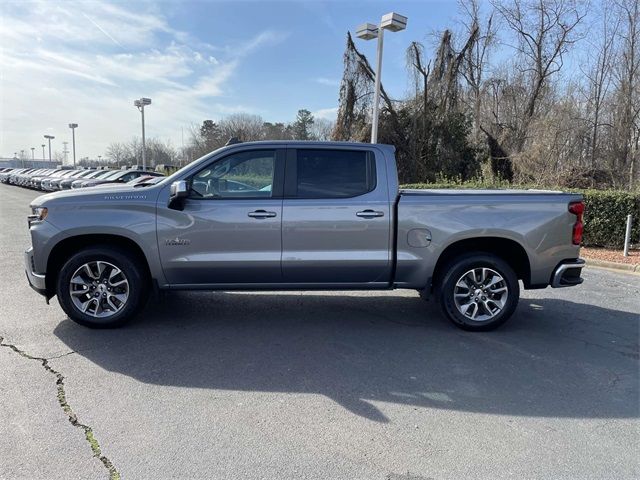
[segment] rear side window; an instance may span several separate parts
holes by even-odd
[[[326,150],[298,149],[296,161],[297,180],[296,185],[297,190],[296,197],[301,198],[343,198],[359,196],[372,191],[376,185],[375,161],[372,154],[366,151],[346,150]]]

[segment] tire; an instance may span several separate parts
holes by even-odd
[[[491,254],[478,252],[468,254],[453,260],[445,267],[437,293],[441,308],[445,316],[458,327],[470,331],[487,331],[495,329],[504,323],[512,316],[518,303],[520,291],[517,277],[513,269],[503,260]]]
[[[56,292],[60,306],[72,321],[90,328],[115,328],[127,323],[145,304],[148,291],[148,279],[144,268],[136,258],[123,249],[105,245],[86,248],[71,256],[64,264],[56,280]]]

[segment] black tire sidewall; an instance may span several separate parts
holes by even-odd
[[[130,320],[139,310],[143,306],[147,291],[146,280],[141,267],[134,257],[121,249],[109,246],[97,247],[84,249],[73,255],[65,262],[56,280],[56,293],[60,305],[69,318],[79,324],[92,328],[112,328],[120,326]],[[80,266],[90,261],[103,261],[111,263],[121,269],[129,282],[129,296],[123,309],[112,316],[105,318],[96,318],[82,312],[74,305],[69,292],[69,285],[71,277]]]
[[[512,268],[503,260],[493,255],[481,253],[470,253],[451,262],[445,270],[438,292],[441,307],[446,317],[459,328],[472,331],[485,331],[492,330],[500,326],[510,318],[516,309],[519,299],[520,290],[517,276]],[[505,306],[500,313],[493,318],[483,322],[471,321],[459,312],[454,301],[455,284],[464,273],[472,269],[480,267],[486,267],[495,270],[504,278],[508,288],[508,297]]]

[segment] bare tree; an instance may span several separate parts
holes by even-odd
[[[480,141],[481,123],[481,111],[483,96],[481,91],[484,84],[485,72],[488,66],[488,58],[491,49],[494,45],[496,36],[496,26],[494,20],[494,11],[489,12],[483,19],[480,10],[478,0],[459,0],[459,7],[463,16],[462,23],[468,38],[472,38],[475,32],[476,38],[472,45],[467,49],[460,67],[460,72],[466,82],[470,91],[470,99],[473,115],[473,137],[476,142]]]
[[[366,56],[357,49],[349,32],[348,31],[346,49],[343,57],[344,65],[343,76],[341,82],[336,126],[332,136],[336,140],[349,140],[364,141],[370,135],[370,113],[373,100],[375,74]],[[380,94],[383,104],[380,114],[382,120],[386,116],[393,125],[398,126],[398,117],[394,107],[394,102],[387,93],[383,85],[380,85]]]
[[[637,0],[618,0],[616,4],[620,18],[620,26],[618,33],[620,44],[619,58],[617,63],[619,67],[616,73],[616,109],[615,142],[619,167],[625,169],[628,173],[628,184],[630,188],[634,185],[640,137],[640,126],[639,122],[640,104],[640,6]]]
[[[140,137],[132,137],[128,143],[126,144],[127,150],[125,161],[126,162],[131,165],[142,165],[142,143]]]
[[[120,142],[113,142],[109,144],[105,152],[107,159],[111,162],[115,163],[119,167],[125,160],[127,156],[128,152],[127,146]]]
[[[260,116],[241,113],[230,115],[219,122],[219,126],[222,138],[227,140],[232,137],[236,137],[243,141],[258,140],[262,138],[264,120]]]
[[[311,138],[315,140],[322,141],[327,141],[331,139],[332,133],[335,127],[335,122],[325,118],[315,118],[310,130],[311,134]]]
[[[170,142],[163,142],[162,140],[155,138],[151,138],[146,143],[146,148],[148,157],[150,160],[150,164],[154,166],[161,165],[174,165],[177,159],[177,152]]]
[[[528,85],[527,99],[523,113],[524,119],[516,146],[519,152],[524,146],[528,126],[533,117],[552,76],[561,70],[566,54],[580,37],[577,29],[586,14],[578,8],[577,0],[492,0],[492,3],[515,37],[516,42],[513,46],[519,55],[518,69],[525,75]]]
[[[273,123],[269,122],[265,122],[263,125],[263,139],[268,140],[289,140],[293,138],[293,134],[291,126],[281,122],[277,122]]]
[[[590,126],[590,150],[589,155],[590,165],[592,169],[596,167],[596,163],[599,157],[600,143],[599,133],[601,128],[611,125],[603,121],[603,112],[613,77],[615,54],[615,40],[619,22],[612,18],[610,6],[608,2],[603,5],[599,30],[594,39],[588,42],[595,55],[590,56],[594,61],[586,68],[580,68],[587,83],[585,96],[587,112],[587,121]]]

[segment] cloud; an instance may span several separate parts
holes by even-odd
[[[335,120],[337,116],[338,108],[339,107],[334,107],[330,108],[326,108],[317,110],[313,112],[312,113],[315,118],[318,118],[330,120]]]
[[[289,34],[288,32],[284,32],[269,30],[267,30],[260,33],[237,47],[226,47],[225,50],[229,53],[234,54],[237,56],[245,56],[264,46],[277,44],[285,40]]]
[[[335,87],[339,85],[339,81],[336,79],[324,77],[319,77],[314,79],[315,82],[322,85],[328,86]]]
[[[195,38],[192,34],[174,29],[163,15],[150,10],[150,4],[137,3],[129,9],[125,4],[72,1],[61,3],[45,1],[11,2],[3,8],[3,20],[0,24],[0,127],[0,157],[41,144],[44,132],[56,135],[56,150],[61,150],[63,141],[70,135],[66,124],[77,121],[78,155],[96,157],[113,141],[125,141],[139,134],[140,118],[132,104],[133,99],[145,96],[152,98],[153,103],[145,113],[149,137],[156,136],[178,143],[181,128],[208,118],[240,111],[252,111],[251,107],[231,102],[234,75],[243,61],[263,48],[278,44],[287,38],[288,33],[263,30],[229,45],[212,45]],[[34,25],[46,25],[46,29],[34,29]]]
[[[113,37],[96,22],[90,17],[87,14],[83,13],[82,15],[86,18],[108,38],[118,46],[122,48],[124,48],[124,46],[118,41]]]

